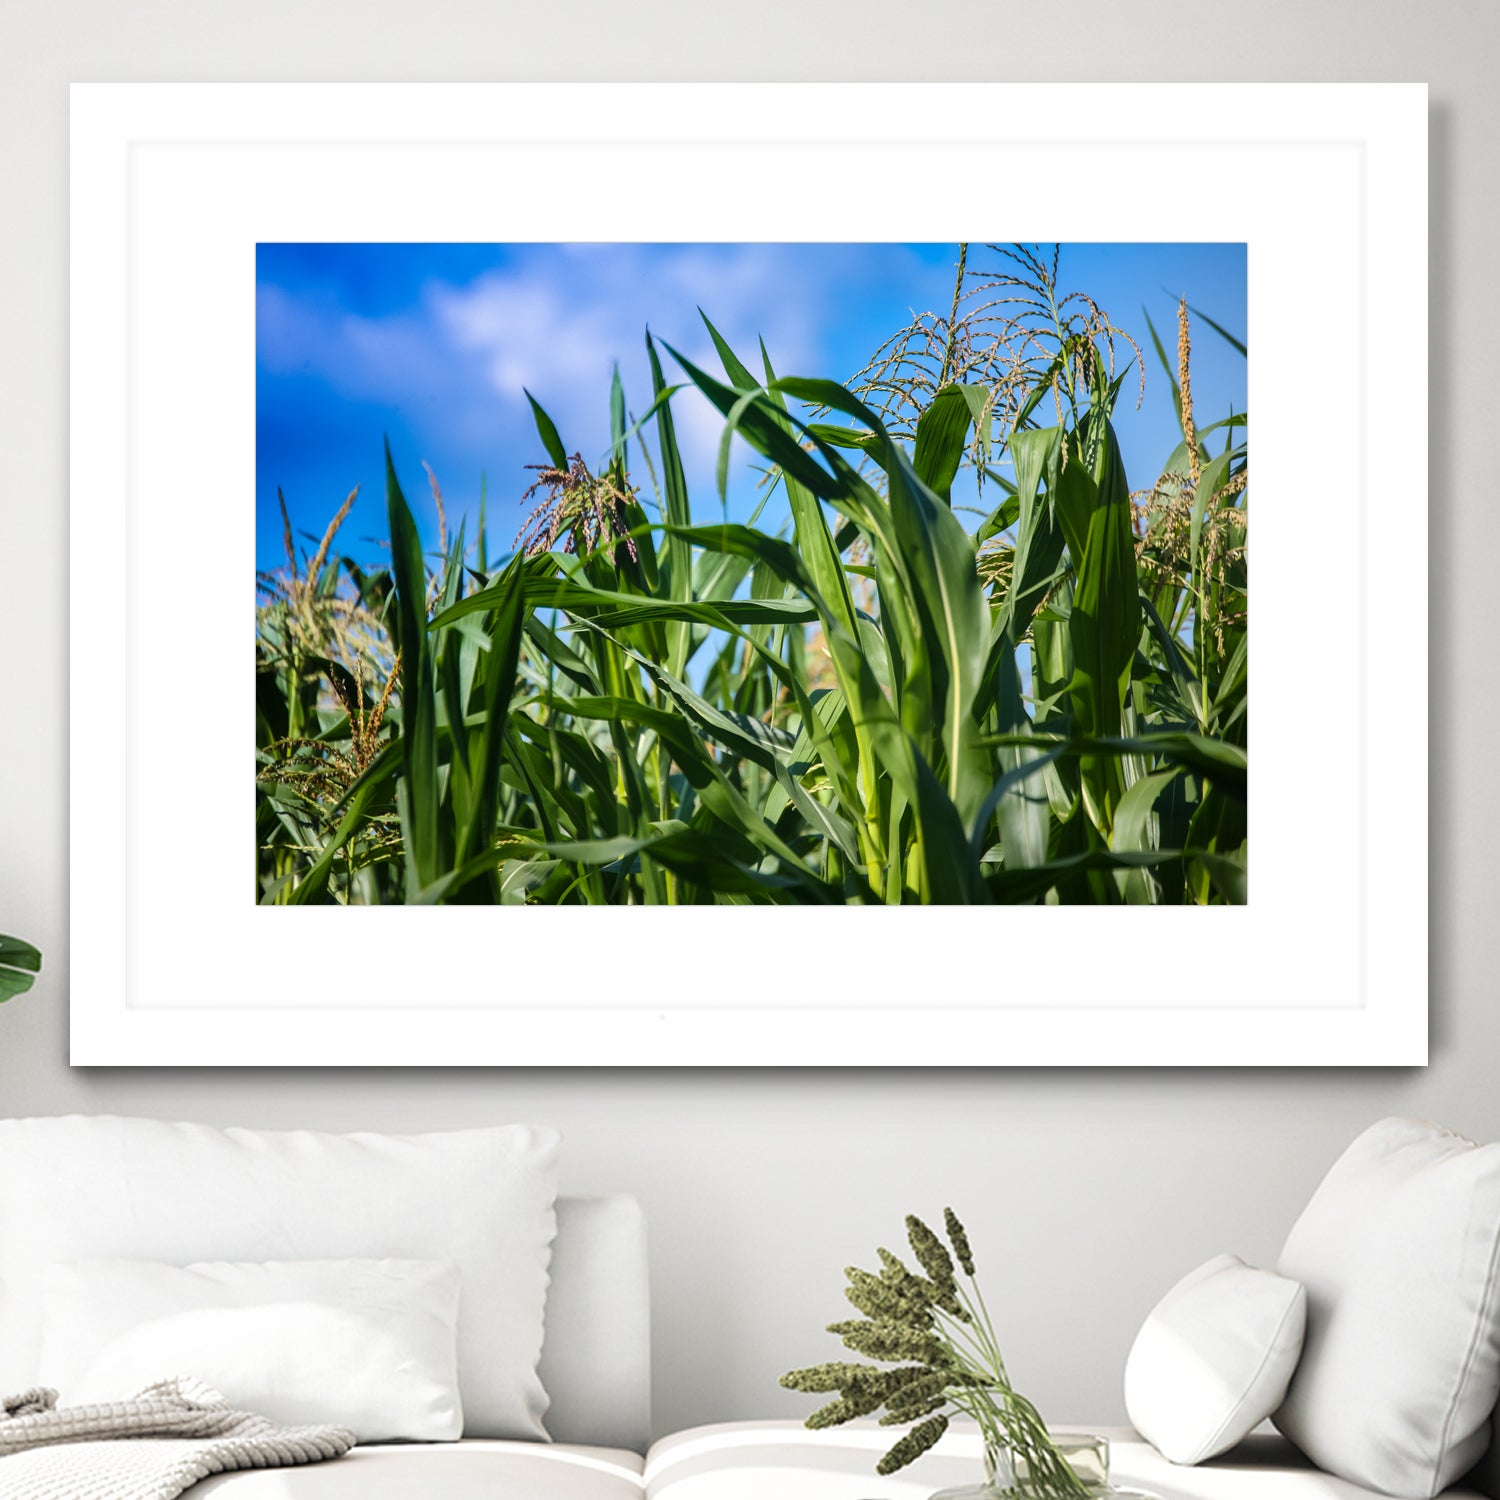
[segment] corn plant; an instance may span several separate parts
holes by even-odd
[[[341,512],[309,559],[287,534],[287,568],[263,580],[258,622],[257,899],[268,903],[1214,903],[1246,900],[1247,630],[1245,413],[1198,427],[1191,397],[1190,310],[1181,305],[1175,366],[1151,329],[1180,417],[1182,440],[1146,490],[1131,493],[1114,428],[1135,356],[1116,369],[1116,330],[1092,301],[1058,293],[1055,261],[1018,246],[1001,276],[971,271],[962,246],[951,315],[912,326],[851,383],[778,375],[762,345],[754,372],[704,318],[722,369],[714,374],[648,333],[651,404],[633,421],[617,371],[610,394],[611,447],[592,468],[529,395],[541,450],[515,551],[490,565],[482,505],[476,544],[448,537],[438,485],[439,551],[431,558],[386,448],[390,568],[366,571],[333,550]],[[751,523],[695,520],[674,426],[674,403],[706,398],[724,418],[717,484],[725,497],[732,434],[763,458],[791,519],[778,535]],[[966,527],[952,501],[961,470],[994,502]],[[653,493],[643,499],[633,449]]]

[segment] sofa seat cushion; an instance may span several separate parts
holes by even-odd
[[[794,1422],[756,1422],[691,1429],[658,1442],[650,1452],[646,1470],[648,1500],[840,1500],[925,1500],[940,1487],[977,1483],[981,1476],[981,1441],[971,1426],[952,1428],[936,1448],[914,1464],[884,1479],[875,1474],[876,1461],[895,1439],[896,1432],[871,1421],[813,1433]],[[1315,1470],[1280,1436],[1255,1434],[1230,1452],[1191,1469],[1173,1465],[1130,1429],[1089,1427],[1111,1438],[1112,1477],[1117,1486],[1145,1488],[1166,1500],[1373,1500],[1373,1492]],[[1454,1489],[1442,1500],[1484,1500],[1476,1491]]]
[[[626,1450],[499,1440],[465,1440],[441,1444],[386,1444],[359,1446],[339,1460],[298,1468],[239,1472],[206,1479],[189,1491],[186,1500],[641,1500],[641,1456]]]

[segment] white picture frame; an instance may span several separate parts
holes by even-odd
[[[1412,1065],[1427,1061],[1426,619],[1427,99],[1425,85],[78,85],[71,92],[71,1062],[76,1065]],[[563,240],[601,236],[626,240],[1231,240],[1249,245],[1250,397],[1255,416],[1254,885],[1242,909],[258,908],[243,869],[250,817],[249,580],[253,552],[255,244],[265,240]],[[1308,681],[1304,639],[1322,613],[1348,646],[1339,680]],[[1348,565],[1339,598],[1308,595],[1305,560],[1322,549]],[[694,193],[651,189],[691,169]],[[775,202],[747,187],[776,171]]]

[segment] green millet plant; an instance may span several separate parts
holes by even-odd
[[[1028,1473],[1027,1500],[1067,1500],[1088,1495],[1087,1488],[1055,1447],[1036,1408],[1013,1388],[975,1275],[974,1258],[966,1231],[950,1207],[943,1217],[948,1244],[917,1216],[906,1217],[907,1239],[924,1276],[916,1273],[888,1249],[879,1248],[880,1273],[847,1267],[845,1296],[865,1316],[828,1325],[848,1349],[893,1368],[842,1361],[787,1372],[780,1381],[787,1389],[838,1396],[806,1418],[806,1427],[819,1430],[884,1410],[880,1425],[911,1427],[877,1463],[877,1473],[886,1476],[910,1464],[935,1445],[947,1429],[952,1412],[974,1419],[988,1445],[1011,1455]]]
[[[944,1209],[945,1228],[964,1273],[971,1279],[974,1275],[974,1264],[972,1254],[966,1231],[950,1207]]]

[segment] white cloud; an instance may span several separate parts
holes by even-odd
[[[620,351],[620,329],[606,306],[582,302],[548,278],[492,272],[461,288],[433,282],[425,295],[437,338],[479,364],[491,389],[504,399],[520,401],[525,387],[538,390],[608,377],[613,359]]]
[[[443,334],[461,350],[482,353],[492,388],[503,397],[518,398],[523,384],[535,393],[551,384],[564,386],[578,379],[607,378],[612,362],[636,363],[648,324],[690,355],[718,365],[695,309],[700,306],[748,360],[757,358],[757,340],[762,334],[786,368],[807,359],[818,342],[821,308],[817,290],[787,276],[786,253],[778,246],[649,247],[608,245],[567,247],[565,255],[522,255],[520,268],[491,272],[460,288],[435,282],[427,290],[427,301]]]
[[[399,408],[440,475],[488,466],[493,478],[541,456],[523,386],[548,410],[567,446],[595,464],[608,445],[609,376],[618,360],[630,410],[637,417],[650,405],[651,381],[644,340],[649,323],[668,383],[687,379],[661,344],[663,337],[705,369],[718,374],[720,362],[696,309],[700,306],[753,371],[760,372],[759,339],[763,336],[780,373],[816,373],[832,303],[833,278],[841,274],[838,256],[812,262],[778,245],[648,246],[644,245],[512,246],[506,265],[461,284],[433,279],[407,308],[376,318],[353,315],[318,291],[295,293],[263,283],[258,302],[258,353],[264,369],[278,376],[303,372],[322,380],[343,399]],[[691,492],[703,508],[716,505],[716,465],[724,420],[690,384],[672,403]],[[737,439],[731,470],[742,468],[749,450]]]
[[[453,379],[427,318],[403,313],[380,318],[366,318],[330,307],[317,297],[295,295],[278,286],[262,284],[257,293],[257,357],[268,372],[279,375],[307,374],[318,377],[345,399],[400,404],[419,392]]]

